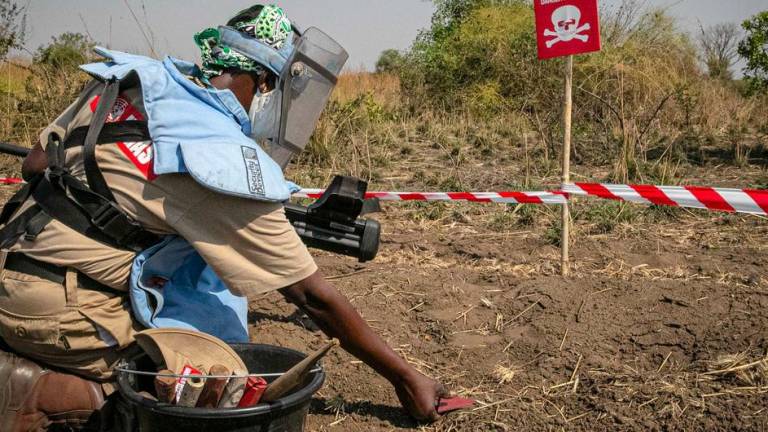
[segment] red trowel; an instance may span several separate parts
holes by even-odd
[[[472,399],[464,398],[455,396],[453,397],[448,397],[439,399],[436,408],[438,414],[443,415],[455,411],[464,409],[469,408],[475,405],[476,401]]]

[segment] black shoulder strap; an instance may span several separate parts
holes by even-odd
[[[111,144],[119,142],[135,142],[150,141],[151,139],[148,128],[147,122],[132,120],[115,123],[109,123],[105,124],[96,141],[96,145],[107,144]],[[90,128],[89,126],[77,127],[69,133],[63,144],[65,150],[77,147],[84,146],[86,136]]]
[[[4,225],[8,223],[11,218],[25,201],[30,197],[32,192],[42,178],[42,175],[35,175],[28,183],[23,185],[21,189],[9,199],[3,207],[2,212],[0,212],[0,225]]]
[[[104,178],[98,166],[95,155],[96,147],[98,138],[115,103],[118,95],[120,86],[118,82],[114,77],[105,83],[104,89],[99,100],[97,108],[92,119],[85,139],[83,148],[84,166],[88,184],[93,191],[112,202],[116,201]]]
[[[44,212],[38,205],[34,205],[18,215],[11,222],[11,219],[21,206],[31,195],[42,179],[42,174],[32,178],[29,183],[25,184],[15,195],[8,200],[0,214],[0,223],[3,227],[0,230],[0,249],[6,249],[12,246],[23,235],[30,237],[36,237],[50,221],[51,217]]]
[[[45,212],[74,230],[88,237],[114,247],[131,250],[137,252],[144,250],[160,241],[158,236],[146,230],[113,202],[96,193],[78,179],[65,173],[57,176],[50,176],[42,180],[32,193],[36,202]]]
[[[14,245],[20,237],[28,233],[28,228],[32,226],[39,230],[34,235],[38,234],[42,229],[51,219],[39,206],[33,205],[0,229],[0,249],[7,249]]]

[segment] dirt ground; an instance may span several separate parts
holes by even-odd
[[[558,276],[559,249],[546,241],[542,229],[499,232],[473,220],[471,210],[459,220],[418,221],[411,213],[424,210],[390,203],[378,217],[384,226],[382,251],[374,262],[362,265],[351,260],[318,253],[320,268],[349,297],[368,322],[401,354],[422,372],[441,380],[457,394],[478,399],[477,408],[447,416],[432,426],[418,425],[403,414],[388,383],[344,352],[335,352],[324,362],[329,377],[313,403],[307,426],[309,431],[374,431],[397,430],[449,431],[566,430],[687,430],[768,430],[768,280],[764,239],[768,231],[765,218],[686,212],[675,220],[658,224],[622,224],[607,235],[586,235],[578,230],[574,239],[574,275],[568,279]],[[321,344],[321,334],[278,296],[271,295],[252,303],[253,340],[307,351]]]
[[[684,211],[662,222],[620,223],[605,235],[584,222],[577,223],[573,243],[574,272],[570,279],[559,276],[559,250],[542,224],[520,227],[488,222],[506,209],[500,205],[450,205],[441,214],[424,217],[433,207],[391,202],[376,216],[383,224],[382,248],[376,261],[366,264],[320,252],[315,255],[325,275],[348,296],[374,329],[419,370],[441,381],[457,394],[479,400],[476,408],[446,416],[434,425],[418,425],[403,413],[389,384],[360,362],[338,349],[326,359],[327,382],[314,399],[307,423],[307,431],[386,431],[395,430],[450,431],[571,431],[768,430],[768,257],[764,240],[768,232],[767,218]],[[252,341],[308,351],[322,344],[322,333],[276,293],[251,302]],[[700,184],[747,185],[738,170],[719,171],[715,180],[702,171],[695,174]],[[583,200],[575,205],[575,214],[594,204]],[[545,209],[551,220],[557,209]],[[503,187],[489,182],[490,191]],[[2,188],[6,197],[12,188]]]

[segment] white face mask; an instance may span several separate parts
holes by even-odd
[[[267,93],[262,93],[259,91],[255,94],[249,110],[249,117],[251,124],[251,138],[259,143],[266,140],[272,139],[276,139],[279,131],[279,122],[281,108],[282,94],[280,90],[273,90]]]

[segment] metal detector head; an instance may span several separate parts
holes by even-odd
[[[319,199],[308,208],[286,203],[286,215],[304,242],[308,246],[340,254],[356,257],[361,262],[373,260],[376,256],[379,248],[381,228],[379,223],[372,219],[364,219],[358,218],[366,208],[365,194],[367,189],[367,183],[357,178],[337,176]]]
[[[366,182],[356,178],[344,176],[336,176],[333,180],[331,184],[317,201],[308,207],[310,215],[333,221],[348,223],[354,222],[360,215],[363,209],[367,184]]]

